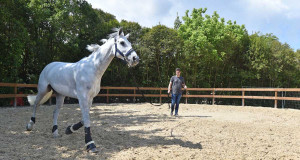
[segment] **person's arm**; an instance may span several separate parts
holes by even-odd
[[[170,82],[168,88],[168,93],[169,95],[172,88],[170,87],[172,87],[173,77],[171,77]]]
[[[183,77],[183,81],[182,86],[184,89],[187,89],[187,86],[185,85],[185,81]]]
[[[182,85],[184,89],[187,89],[187,86],[184,84]]]
[[[170,82],[168,88],[168,94],[170,94],[172,83],[173,82]]]

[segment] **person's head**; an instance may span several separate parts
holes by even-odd
[[[181,72],[180,68],[176,68],[176,75],[179,76],[180,76]]]

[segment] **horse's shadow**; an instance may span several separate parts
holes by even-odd
[[[159,127],[151,130],[142,128],[143,129],[129,130],[124,130],[123,127],[134,127],[142,125],[146,125],[148,123],[157,123],[163,121],[171,122],[175,122],[177,120],[174,118],[170,118],[169,116],[160,114],[161,115],[151,114],[131,115],[131,114],[139,111],[120,111],[114,112],[113,110],[109,111],[106,109],[93,109],[93,115],[90,115],[95,117],[99,116],[104,122],[99,123],[94,121],[94,128],[99,131],[93,134],[95,138],[100,137],[102,138],[97,138],[100,143],[101,144],[97,144],[102,148],[107,149],[108,152],[102,152],[102,154],[110,155],[114,152],[130,148],[148,147],[155,146],[165,146],[178,145],[182,147],[194,149],[202,149],[202,145],[199,143],[195,143],[190,141],[186,141],[179,139],[180,135],[172,135],[170,128]],[[211,116],[185,116],[188,117],[205,118]],[[163,134],[158,134],[164,132]],[[110,140],[113,138],[113,141]]]

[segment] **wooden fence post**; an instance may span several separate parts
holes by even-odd
[[[215,89],[213,89],[212,94],[212,98],[213,96],[212,101],[212,105],[216,104],[215,103],[215,96],[214,98],[215,94]]]
[[[245,97],[245,91],[242,91],[242,98],[243,96],[242,101],[242,106],[245,106],[245,100],[244,95]]]
[[[162,89],[160,87],[160,104],[162,104]]]
[[[274,108],[277,108],[277,96],[278,92],[276,91],[275,90],[275,95]]]
[[[109,89],[107,89],[107,103],[109,103],[109,94],[108,96],[109,92]]]
[[[186,88],[186,95],[185,104],[189,103],[188,102],[188,96],[187,98],[188,94],[188,90]]]
[[[134,96],[133,101],[135,104],[136,100],[136,96],[135,98],[136,90],[134,87]]]
[[[18,106],[17,105],[17,96],[16,98],[17,90],[17,84],[15,84],[14,89],[14,95],[15,93],[14,102],[14,107]]]

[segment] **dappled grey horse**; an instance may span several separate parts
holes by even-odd
[[[31,131],[36,121],[36,109],[41,104],[41,100],[48,94],[53,91],[56,95],[56,108],[53,113],[53,128],[52,130],[54,137],[58,137],[58,129],[57,122],[59,111],[64,102],[66,96],[78,99],[82,115],[82,121],[67,127],[65,133],[70,134],[76,131],[84,125],[86,149],[92,152],[97,152],[95,144],[91,137],[90,128],[90,114],[89,114],[93,99],[100,91],[101,78],[114,57],[117,57],[127,62],[128,66],[132,67],[138,64],[139,58],[135,51],[132,48],[131,44],[127,39],[129,35],[128,33],[125,37],[121,27],[120,29],[114,29],[115,32],[109,35],[109,39],[100,40],[105,43],[100,46],[96,44],[88,45],[87,48],[92,54],[75,63],[52,62],[44,68],[40,75],[38,85],[38,92],[33,107],[33,113],[29,123],[27,125],[27,130]]]

